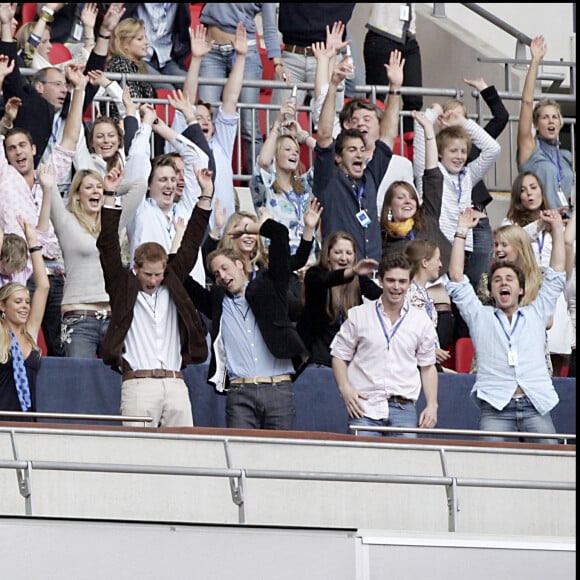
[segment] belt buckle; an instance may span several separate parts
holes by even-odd
[[[95,318],[99,320],[101,320],[106,319],[107,315],[108,314],[106,310],[96,310],[95,313]]]

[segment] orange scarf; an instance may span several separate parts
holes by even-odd
[[[414,225],[414,218],[408,218],[407,220],[400,222],[393,221],[387,222],[387,226],[388,232],[391,236],[396,237],[402,237],[407,236],[412,229]]]

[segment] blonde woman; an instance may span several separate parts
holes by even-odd
[[[147,56],[148,42],[144,22],[133,18],[123,18],[115,28],[111,42],[110,57],[105,72],[132,74],[150,74],[143,60]],[[135,99],[148,99],[155,98],[156,93],[152,84],[145,81],[127,81],[131,97]],[[115,121],[119,122],[119,113],[116,106],[111,103],[109,114]]]
[[[44,313],[50,285],[42,256],[41,249],[37,242],[36,227],[19,218],[19,222],[24,232],[31,258],[36,287],[32,300],[26,286],[18,282],[10,282],[0,287],[0,409],[12,411],[34,411],[36,378],[41,364],[41,352],[37,343],[37,339]],[[39,227],[43,227],[39,221]]]

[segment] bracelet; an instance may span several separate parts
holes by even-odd
[[[298,139],[297,139],[299,144],[304,144],[310,136],[310,135],[306,130],[302,131],[298,134]]]
[[[1,121],[3,126],[7,129],[9,130],[13,128],[14,127],[13,123],[9,121],[9,125],[5,120],[5,117],[3,117]]]
[[[456,232],[454,235],[454,238],[459,238],[465,240],[467,236],[465,234],[461,234]]]
[[[437,137],[433,136],[425,136],[425,140],[428,141],[433,140]]]
[[[104,35],[99,32],[97,35],[97,37],[107,40],[109,40],[111,37],[111,35]]]
[[[41,13],[39,18],[44,21],[48,24],[52,23],[54,20],[54,16],[49,14],[49,13],[44,11],[44,8],[43,11]]]
[[[29,253],[31,254],[35,252],[40,251],[44,248],[42,247],[44,246],[38,245],[29,248]]]
[[[390,95],[399,95],[401,94],[400,90],[389,90],[388,93]]]
[[[41,10],[41,12],[43,12],[49,15],[50,16],[54,16],[54,10],[51,8],[47,6],[43,6]]]
[[[213,198],[213,196],[211,195],[201,194],[198,199],[207,199],[212,200]]]
[[[116,196],[117,194],[117,192],[112,190],[104,190],[103,193],[104,196]]]

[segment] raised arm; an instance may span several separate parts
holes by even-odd
[[[418,124],[419,125],[424,136],[425,158],[424,165],[424,169],[435,169],[438,165],[438,152],[433,121],[425,113],[413,111],[411,113],[414,119],[416,129]]]
[[[333,73],[331,77],[327,93],[322,106],[318,126],[316,142],[319,147],[324,148],[329,147],[333,140],[333,133],[334,121],[336,113],[336,104],[335,104],[338,87],[346,78],[347,74],[347,64],[342,60],[335,65]]]
[[[246,29],[240,21],[237,26],[235,36],[232,42],[235,52],[235,60],[222,93],[222,109],[225,114],[234,116],[237,112],[237,107],[244,80],[244,72],[246,57],[248,50],[248,42],[246,33]]]
[[[21,216],[16,216],[24,232],[25,237],[30,253],[33,271],[33,277],[36,287],[32,300],[28,319],[26,325],[27,331],[34,337],[38,336],[44,314],[50,286],[49,281],[41,251],[38,245],[36,229],[35,225],[29,223],[23,220]]]
[[[462,282],[464,274],[465,250],[465,243],[468,229],[476,226],[479,221],[479,217],[474,217],[473,212],[473,208],[467,208],[459,214],[458,225],[453,241],[449,266],[449,277],[452,282]]]
[[[550,266],[554,271],[559,272],[565,271],[566,263],[565,237],[563,220],[559,210],[543,210],[540,214],[540,219],[551,227],[552,247],[550,262]]]
[[[78,143],[81,132],[85,91],[89,77],[83,74],[81,68],[75,65],[69,65],[66,72],[68,80],[74,86],[70,110],[67,116],[63,132],[63,136],[60,143],[61,147],[70,151],[75,151]]]
[[[519,165],[525,163],[531,156],[535,148],[536,144],[533,132],[533,119],[534,97],[537,78],[540,65],[547,51],[547,45],[542,34],[533,39],[530,46],[531,60],[524,84],[521,100],[517,134],[517,161]]]
[[[576,231],[576,207],[574,204],[571,215],[566,225],[564,236],[566,258],[566,273],[567,281],[570,281],[574,272],[576,258],[575,253]]]
[[[401,106],[401,99],[400,90],[403,84],[403,69],[405,62],[401,52],[397,50],[393,50],[390,54],[389,63],[385,65],[389,82],[389,88],[388,97],[385,108],[379,131],[379,138],[384,142],[392,149],[399,130],[399,121]]]
[[[184,83],[183,88],[183,92],[189,99],[192,104],[196,102],[199,79],[199,73],[201,64],[203,57],[211,51],[214,41],[206,42],[206,27],[200,24],[190,31],[191,39],[191,59]]]

